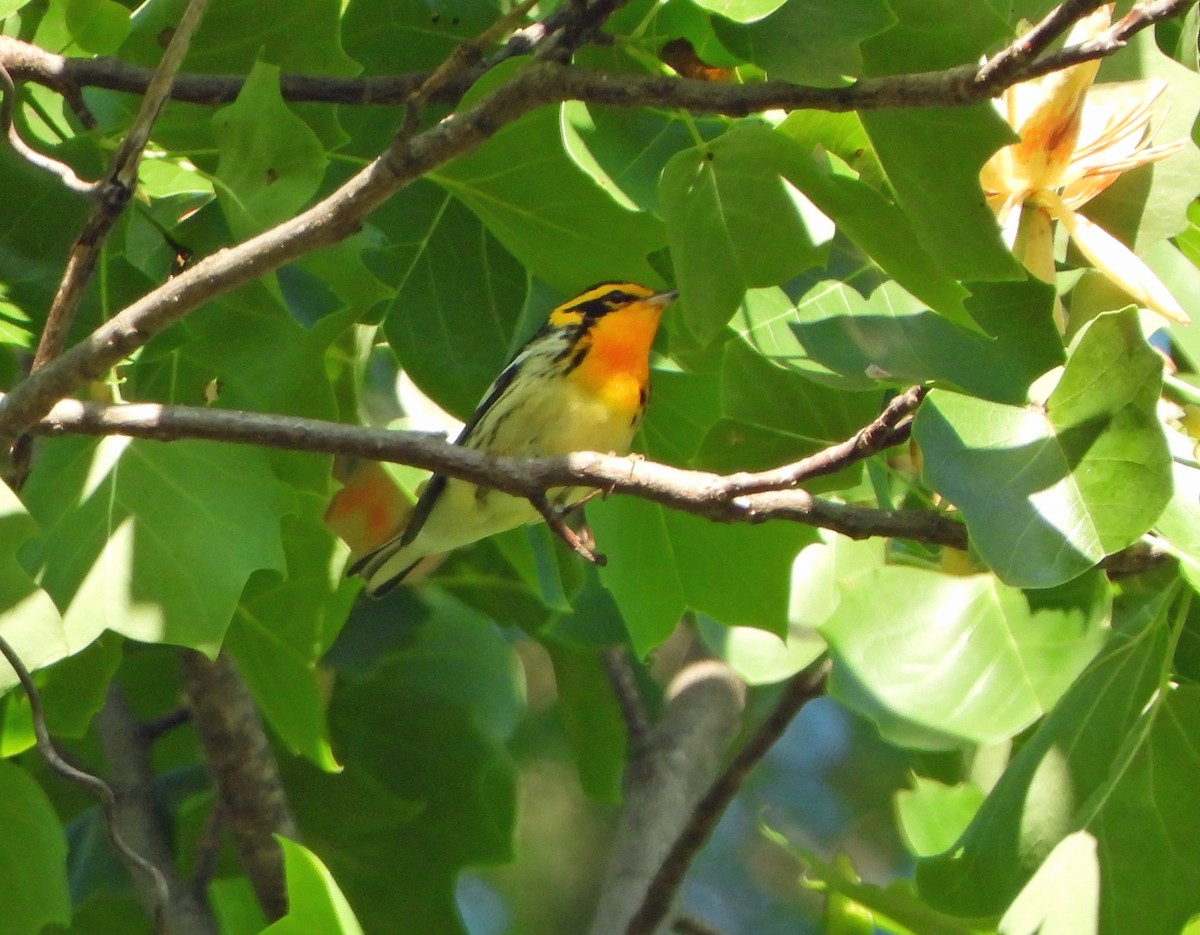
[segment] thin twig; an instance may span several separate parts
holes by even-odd
[[[623,645],[605,649],[601,656],[602,664],[615,695],[629,739],[630,749],[635,752],[640,749],[650,728],[650,720],[637,685],[633,668],[628,651]]]
[[[33,359],[32,369],[36,371],[61,352],[83,292],[94,270],[105,240],[122,213],[136,185],[139,165],[155,121],[170,93],[171,85],[209,0],[190,0],[152,77],[137,114],[112,160],[108,172],[96,189],[97,198],[87,222],[71,249],[65,271],[53,301]]]
[[[90,196],[94,194],[99,183],[86,181],[80,178],[71,167],[64,163],[42,154],[25,143],[16,128],[14,121],[14,113],[16,105],[16,91],[12,77],[6,67],[0,62],[0,127],[14,151],[30,164],[59,178],[68,189],[80,194]]]
[[[389,150],[316,206],[270,230],[205,259],[125,309],[81,343],[17,386],[0,407],[0,441],[10,442],[49,411],[53,403],[100,374],[203,303],[322,246],[334,243],[360,228],[359,221],[394,192],[452,158],[470,150],[516,118],[540,106],[572,99],[625,106],[652,104],[712,113],[739,115],[770,108],[813,107],[838,111],[875,107],[968,105],[989,98],[1028,74],[1026,70],[987,85],[978,83],[979,66],[967,65],[940,72],[861,80],[845,88],[815,89],[776,81],[736,86],[662,76],[636,77],[599,73],[546,61],[535,62],[473,106],[459,111],[411,139],[395,138]],[[1150,18],[1181,9],[1182,0],[1165,5],[1161,1],[1141,7],[1123,21],[1130,33],[1147,25]]]
[[[421,111],[432,97],[452,85],[456,85],[479,67],[484,60],[484,51],[513,30],[539,0],[524,0],[474,38],[456,46],[451,53],[405,100],[405,115],[397,136],[408,139],[416,132]]]
[[[168,884],[160,869],[131,848],[117,829],[117,802],[113,791],[105,781],[68,763],[57,750],[50,736],[40,693],[25,665],[6,640],[0,637],[0,651],[14,670],[27,696],[38,752],[49,769],[64,779],[85,788],[101,805],[106,833],[114,849],[132,875],[143,875],[151,881],[155,895],[152,911],[155,933],[166,933],[167,909],[170,897]]]
[[[822,659],[789,680],[779,701],[703,797],[693,811],[691,820],[676,840],[651,883],[641,906],[626,930],[626,935],[653,935],[666,917],[687,870],[714,830],[751,770],[771,748],[806,704],[823,694],[830,665],[828,659]]]
[[[679,935],[724,935],[721,931],[690,915],[678,915],[672,922],[672,928]]]

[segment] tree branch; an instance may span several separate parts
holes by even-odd
[[[766,108],[806,108],[830,110],[875,109],[885,107],[962,106],[988,99],[1012,84],[1119,51],[1135,33],[1184,12],[1196,0],[1150,0],[1140,3],[1100,38],[1043,56],[1050,44],[1077,20],[1098,6],[1101,0],[1063,3],[1036,26],[980,66],[964,65],[938,72],[861,80],[844,88],[816,88],[775,81],[741,86],[668,77],[639,80],[632,76],[601,75],[581,69],[563,69],[589,76],[573,86],[589,103],[678,107],[702,112],[741,115]],[[152,71],[111,58],[66,58],[12,38],[0,36],[0,61],[17,81],[32,81],[66,94],[88,86],[135,94],[145,93]],[[288,74],[281,76],[281,93],[289,101],[367,105],[402,105],[431,75],[424,72],[394,76],[342,77]],[[565,3],[555,15],[518,33],[500,52],[430,95],[430,101],[453,102],[485,71],[514,54],[528,54],[558,29],[570,6]],[[172,85],[173,100],[201,104],[224,104],[235,99],[246,79],[240,75],[179,75]]]
[[[217,789],[220,812],[231,834],[259,903],[268,920],[277,920],[286,914],[288,905],[282,852],[273,835],[297,838],[297,829],[265,730],[248,688],[224,652],[213,661],[192,650],[182,652],[186,697],[207,763]]]
[[[590,931],[591,935],[616,935],[624,931],[646,897],[647,890],[676,838],[693,818],[693,811],[716,774],[725,750],[736,734],[745,700],[745,687],[727,666],[713,660],[686,666],[672,682],[664,715],[634,750],[626,770],[624,806],[608,870]]]
[[[542,60],[528,65],[473,107],[457,112],[419,135],[396,137],[390,149],[316,206],[270,230],[210,256],[120,312],[81,343],[17,386],[0,405],[0,441],[5,447],[79,385],[102,374],[163,329],[207,301],[274,270],[289,261],[349,236],[369,212],[406,184],[481,143],[506,124],[537,107],[572,99],[623,106],[648,105],[668,106],[701,112],[740,115],[771,108],[816,108],[839,111],[885,107],[977,104],[1030,75],[1037,62],[980,78],[980,66],[967,65],[938,72],[861,80],[845,88],[818,89],[777,81],[738,86],[661,76],[627,77],[585,70]],[[1144,28],[1155,18],[1179,12],[1193,0],[1147,0],[1122,20],[1123,36]],[[1086,57],[1102,57],[1112,49],[1087,49]]]
[[[96,717],[96,730],[109,769],[115,800],[115,822],[130,846],[154,865],[165,877],[170,894],[166,915],[166,930],[173,935],[216,935],[218,928],[215,919],[200,895],[178,876],[169,843],[170,839],[155,796],[149,746],[146,734],[130,712],[119,689],[113,684],[110,688],[104,705]],[[156,911],[157,887],[140,875],[134,875],[134,886],[146,915],[153,917]]]
[[[818,499],[795,486],[806,480],[841,469],[907,438],[908,407],[915,407],[924,393],[916,387],[900,395],[879,418],[847,440],[790,465],[763,472],[740,472],[728,475],[680,469],[651,461],[586,452],[546,459],[495,458],[427,433],[390,431],[302,418],[206,408],[142,404],[106,405],[62,399],[32,431],[36,434],[114,434],[167,441],[188,438],[243,443],[294,450],[349,455],[410,465],[468,480],[535,501],[553,487],[582,486],[641,497],[671,508],[718,521],[759,523],[771,519],[784,519],[830,529],[855,538],[874,536],[899,537],[965,549],[966,529],[952,517],[929,511],[892,511],[851,506]]]
[[[695,807],[688,822],[674,842],[654,877],[639,908],[628,925],[624,935],[654,935],[667,917],[686,872],[714,830],[751,770],[779,739],[795,717],[807,703],[823,694],[829,669],[829,660],[822,660],[787,681],[780,700]]]

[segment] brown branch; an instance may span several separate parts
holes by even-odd
[[[94,201],[88,218],[70,250],[63,275],[50,307],[32,362],[32,371],[38,371],[59,354],[64,346],[77,309],[110,232],[123,212],[137,184],[138,168],[153,126],[170,92],[171,83],[179,68],[209,0],[190,0],[154,73],[135,119],[114,155],[107,174],[92,190]],[[20,487],[28,470],[32,453],[30,445],[18,442],[12,454],[11,484]]]
[[[727,666],[714,660],[686,666],[672,682],[664,715],[633,752],[626,770],[624,804],[614,846],[590,931],[592,935],[613,935],[624,930],[646,898],[647,891],[678,835],[693,821],[694,811],[717,774],[721,762],[738,729],[745,700],[745,686]]]
[[[155,796],[149,746],[143,727],[131,714],[119,689],[113,684],[110,688],[104,705],[96,717],[97,734],[108,766],[116,804],[115,810],[117,827],[135,850],[146,857],[165,877],[170,894],[166,915],[166,930],[173,935],[216,935],[218,927],[215,919],[200,895],[177,874],[170,844],[171,839]],[[159,897],[157,887],[139,875],[134,877],[135,890],[146,914],[153,917]]]
[[[635,756],[644,743],[650,729],[650,720],[637,685],[635,673],[626,646],[616,646],[605,649],[600,656],[602,664],[617,701],[629,740],[629,747]]]
[[[626,935],[653,935],[667,917],[686,872],[753,768],[778,740],[795,717],[807,703],[823,694],[829,669],[829,660],[822,660],[788,680],[779,701],[696,806],[689,821],[671,847],[649,887],[642,903],[626,929]]]
[[[1148,0],[1139,4],[1100,38],[1038,58],[1073,21],[1099,5],[1099,0],[1063,3],[1044,20],[981,66],[964,65],[937,72],[861,80],[844,88],[816,88],[775,81],[740,86],[663,76],[651,78],[606,75],[579,69],[563,70],[587,76],[572,84],[573,92],[590,103],[676,107],[706,113],[741,115],[769,108],[806,108],[839,111],[894,107],[965,106],[993,97],[1009,86],[1082,61],[1105,57],[1119,51],[1136,32],[1183,12],[1196,0]],[[0,61],[18,81],[33,81],[65,94],[87,86],[140,95],[146,91],[152,72],[111,58],[76,59],[56,55],[9,37],[0,36]],[[289,101],[367,105],[401,105],[430,77],[428,72],[393,76],[345,77],[288,74],[281,76],[281,93]],[[433,101],[454,102],[478,76],[504,58],[533,51],[559,29],[570,5],[564,4],[555,15],[518,33],[502,51],[430,96]],[[246,79],[240,75],[179,75],[172,86],[173,100],[202,104],[224,104],[235,99]]]
[[[539,106],[574,99],[627,106],[649,104],[737,115],[769,108],[815,107],[830,110],[866,109],[872,107],[959,105],[982,101],[1025,76],[1021,69],[992,81],[979,80],[979,66],[969,65],[933,73],[862,80],[846,88],[818,89],[777,82],[737,86],[661,76],[627,77],[589,71],[541,60],[527,66],[476,105],[456,113],[416,137],[395,139],[390,149],[319,204],[279,226],[207,258],[120,312],[78,345],[16,387],[0,405],[0,442],[10,443],[76,387],[100,375],[168,326],[200,305],[320,247],[334,243],[354,232],[367,214],[399,189],[454,157],[472,149],[503,126]],[[1185,0],[1157,1],[1138,7],[1122,21],[1129,32],[1148,25],[1148,18],[1169,8],[1178,12]]]
[[[0,652],[14,670],[28,700],[38,752],[48,768],[63,779],[83,787],[100,803],[105,831],[114,850],[133,878],[140,891],[140,880],[148,880],[153,898],[147,909],[153,920],[155,933],[166,933],[170,892],[167,881],[161,870],[129,845],[121,833],[117,799],[109,785],[99,777],[78,768],[67,762],[57,750],[50,735],[40,693],[27,668],[6,640],[0,637]]]
[[[297,838],[297,829],[261,718],[246,685],[224,653],[211,661],[196,651],[186,650],[182,653],[186,697],[207,764],[216,785],[221,815],[230,832],[262,910],[269,920],[275,921],[287,914],[287,893],[282,852],[273,835]]]
[[[461,478],[535,501],[553,487],[583,486],[632,495],[716,521],[758,523],[774,518],[827,528],[858,539],[874,536],[897,537],[965,549],[966,529],[952,517],[929,511],[896,511],[862,508],[818,499],[794,486],[809,478],[845,467],[877,451],[881,436],[896,444],[905,437],[907,422],[896,415],[920,397],[910,389],[879,418],[849,440],[787,466],[760,473],[741,472],[727,476],[677,468],[646,460],[586,452],[546,459],[495,458],[474,450],[449,444],[439,436],[338,424],[303,418],[214,409],[150,404],[105,405],[62,399],[45,419],[31,430],[36,434],[114,434],[162,440],[190,438],[242,443],[302,451],[354,455],[375,460],[402,463]],[[766,489],[773,483],[784,489]]]

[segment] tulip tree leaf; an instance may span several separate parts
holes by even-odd
[[[661,223],[650,215],[629,211],[579,168],[565,151],[557,109],[541,108],[509,124],[477,148],[432,172],[430,176],[477,215],[496,239],[534,275],[565,295],[574,295],[592,283],[610,280],[628,280],[655,286],[660,280],[645,257],[664,246],[665,238]],[[467,98],[464,107],[510,74],[511,68],[500,67],[489,73]]]
[[[885,738],[900,745],[938,749],[963,744],[990,744],[1012,737],[1050,709],[1103,644],[1108,592],[1099,578],[1047,596],[1038,604],[989,575],[956,577],[914,568],[888,566],[841,581],[839,605],[819,629],[830,645],[835,663],[829,691],[845,704],[875,720]]]
[[[338,887],[332,875],[315,855],[301,845],[281,838],[279,842],[284,854],[288,902],[288,914],[263,930],[263,935],[307,935],[318,932],[334,935],[362,935],[362,931],[347,900]]]
[[[926,475],[930,483],[962,511],[974,548],[1003,580],[1024,587],[1049,587],[1075,577],[1108,555],[1133,543],[1147,531],[1165,507],[1171,493],[1171,467],[1166,441],[1156,415],[1162,359],[1145,344],[1134,312],[1107,314],[1093,321],[1076,340],[1061,378],[1045,403],[1021,407],[994,403],[946,391],[934,392],[918,415],[913,434],[924,450]]]
[[[963,328],[932,312],[894,282],[886,282],[866,297],[846,283],[821,281],[799,300],[794,316],[780,320],[752,311],[753,326],[746,333],[747,341],[781,363],[800,352],[863,387],[880,380],[903,383],[934,381],[984,398],[1016,403],[1023,401],[1034,378],[1063,361],[1062,341],[1052,321],[1053,290],[1035,280],[1023,282],[974,283],[965,307],[983,331]],[[773,339],[771,345],[762,345],[768,329]]]
[[[112,436],[97,443],[85,438],[63,439],[47,445],[22,494],[42,530],[22,555],[63,612],[70,647],[81,649],[107,628],[141,641],[174,643],[212,652],[219,646],[250,573],[261,568],[282,573],[286,567],[280,539],[280,519],[289,504],[262,451],[197,441],[181,441],[168,444]]]
[[[10,932],[41,932],[48,923],[67,926],[71,919],[71,903],[66,870],[67,844],[62,825],[45,793],[25,770],[8,761],[0,761],[0,823],[6,831],[0,838],[0,898],[4,906],[4,930]]]
[[[1072,833],[1083,829],[1096,838],[1101,880],[1100,915],[1104,932],[1178,932],[1195,911],[1200,854],[1193,836],[1180,833],[1174,816],[1192,814],[1200,805],[1197,786],[1191,779],[1200,765],[1194,738],[1200,727],[1200,687],[1164,684],[1163,659],[1171,638],[1166,619],[1171,591],[1118,610],[1109,644],[1019,750],[954,850],[918,863],[917,880],[922,896],[937,908],[967,917],[1001,914],[1057,844]]]
[[[324,148],[307,123],[294,114],[284,102],[279,91],[279,69],[259,62],[250,73],[235,102],[213,115],[214,134],[219,150],[217,197],[232,231],[240,240],[290,218],[311,199],[323,179],[326,167]]]
[[[826,250],[817,249],[832,233],[825,218],[836,216],[839,230],[906,288],[938,312],[967,327],[974,327],[962,301],[967,292],[923,248],[903,211],[830,157],[815,155],[784,131],[745,123],[702,149],[680,153],[665,167],[660,189],[682,300],[682,310],[692,331],[702,338],[714,336],[736,310],[748,288],[776,285],[824,260]]]
[[[18,561],[18,549],[37,534],[37,524],[21,502],[6,484],[0,482],[0,636],[8,642],[31,672],[66,655],[69,649],[60,614],[49,595],[39,587]],[[0,659],[0,693],[16,684],[16,674],[6,662]]]
[[[989,103],[963,108],[871,110],[859,114],[898,201],[910,219],[920,243],[953,275],[963,280],[999,280],[1023,278],[1023,272],[1001,240],[995,218],[985,202],[979,180],[979,170],[996,149],[1013,140],[1013,132]],[[892,0],[889,4],[899,24],[862,44],[866,75],[876,76],[925,71],[977,62],[983,54],[995,51],[1011,34],[1009,23],[987,4],[965,6],[955,0]]]
[[[790,0],[764,17],[744,25],[736,25],[721,17],[714,17],[713,25],[718,38],[730,51],[759,66],[771,77],[820,86],[836,86],[862,73],[862,57],[858,47],[861,41],[883,31],[895,22],[895,18],[883,0],[855,0],[833,4],[820,0]]]
[[[506,364],[527,289],[526,273],[473,213],[447,192],[427,183],[417,183],[404,201],[391,200],[371,220],[387,236],[386,247],[369,257],[370,265],[397,291],[384,320],[384,332],[408,375],[437,403],[460,418],[468,418],[492,380]]]

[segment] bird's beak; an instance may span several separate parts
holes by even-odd
[[[677,290],[666,290],[652,295],[645,300],[651,304],[659,306],[665,306],[677,299],[679,294]]]

